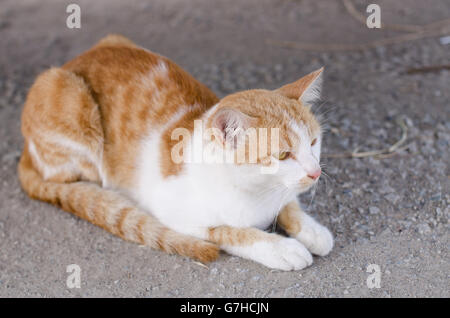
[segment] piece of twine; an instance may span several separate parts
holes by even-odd
[[[311,51],[346,51],[365,50],[383,46],[413,41],[420,39],[438,36],[445,35],[450,33],[450,18],[429,23],[425,25],[393,24],[382,24],[381,29],[405,32],[408,33],[384,39],[380,39],[365,43],[347,44],[335,43],[325,44],[303,43],[292,41],[282,41],[270,39],[266,39],[266,43],[272,45],[281,47]],[[350,0],[342,0],[344,6],[347,12],[354,18],[365,25],[366,25],[366,17],[358,11]]]

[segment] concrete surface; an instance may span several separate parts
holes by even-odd
[[[450,72],[446,70],[412,75],[405,73],[408,68],[450,63],[450,46],[441,44],[437,37],[363,51],[329,52],[310,52],[268,45],[267,40],[290,40],[306,43],[362,43],[400,34],[392,31],[369,30],[348,15],[341,2],[305,0],[189,1],[107,1],[5,0],[0,3],[0,216],[0,297],[96,297],[192,297],[230,296],[243,297],[367,297],[449,297],[449,214]],[[325,158],[329,178],[323,178],[314,198],[309,193],[301,198],[308,210],[331,229],[336,237],[336,245],[330,256],[315,259],[313,266],[297,273],[272,271],[255,263],[226,255],[206,268],[188,259],[169,255],[123,241],[92,225],[49,205],[29,199],[20,189],[16,174],[16,167],[23,142],[20,133],[20,114],[26,93],[36,75],[51,65],[59,65],[91,46],[101,37],[112,32],[122,33],[145,47],[170,57],[222,96],[233,91],[250,88],[274,88],[325,65],[324,102],[319,111],[327,117],[329,129],[322,152],[335,154],[361,147],[361,151],[388,147],[402,135],[394,119],[403,117],[408,127],[408,148],[387,159],[365,158],[361,159]],[[450,2],[443,0],[422,1],[416,0],[395,1],[379,0],[383,22],[424,24],[450,17]],[[82,12],[82,28],[74,31],[66,28],[66,4],[79,2]],[[81,266],[81,289],[68,289],[66,267],[69,263]],[[378,264],[381,270],[381,288],[369,289],[366,284],[368,264]],[[365,11],[364,1],[354,0],[361,12]]]

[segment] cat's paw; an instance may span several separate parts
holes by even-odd
[[[283,238],[273,242],[264,242],[258,243],[253,246],[253,250],[255,257],[253,257],[254,260],[259,262],[268,267],[287,271],[294,270],[300,270],[312,264],[313,260],[311,253],[299,242],[297,240],[290,238]]]
[[[330,231],[324,226],[320,224],[311,217],[305,214],[303,217],[301,231],[297,234],[296,239],[302,243],[311,253],[315,255],[324,256],[328,254],[332,250],[334,242],[333,237]]]

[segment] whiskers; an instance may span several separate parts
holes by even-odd
[[[326,170],[326,164],[324,163],[320,163],[320,166],[322,171],[321,178],[320,177],[317,184],[316,182],[316,187],[318,183],[322,181],[320,180],[324,180],[325,186],[325,190],[327,190],[328,184],[328,182],[335,182],[334,178],[329,175]]]
[[[312,204],[315,197],[316,191],[317,191],[318,183],[317,181],[313,186],[311,192],[311,198],[309,203],[307,207],[308,211],[309,210]]]
[[[286,185],[282,183],[278,183],[276,184],[270,185],[256,193],[255,198],[255,211],[263,211],[269,209],[274,211],[273,219],[271,227],[269,229],[270,232],[276,232],[278,216],[281,211],[288,202],[288,200],[296,199],[296,193],[301,192],[306,190],[308,185],[294,184]],[[322,170],[322,177],[318,181],[311,184],[309,189],[310,193],[309,202],[307,206],[308,211],[312,207],[321,180],[325,181],[325,190],[329,181],[333,181],[331,177],[324,170],[327,166],[321,163],[320,165]]]
[[[281,183],[277,183],[275,184],[262,190],[256,194],[258,200],[268,196],[268,194],[272,193],[274,194],[281,189],[284,189],[282,188],[286,186],[285,185]]]

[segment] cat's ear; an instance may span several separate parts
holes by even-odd
[[[234,147],[236,147],[236,141],[239,137],[244,135],[246,130],[251,127],[256,127],[257,122],[257,118],[247,115],[238,110],[232,108],[226,107],[219,108],[213,115],[211,122],[211,127],[218,130],[220,134],[221,139],[222,143],[231,143],[232,141]]]
[[[289,98],[300,100],[304,104],[309,104],[315,101],[320,98],[320,95],[322,83],[322,77],[323,67],[307,75],[292,83],[285,85],[275,91]]]

